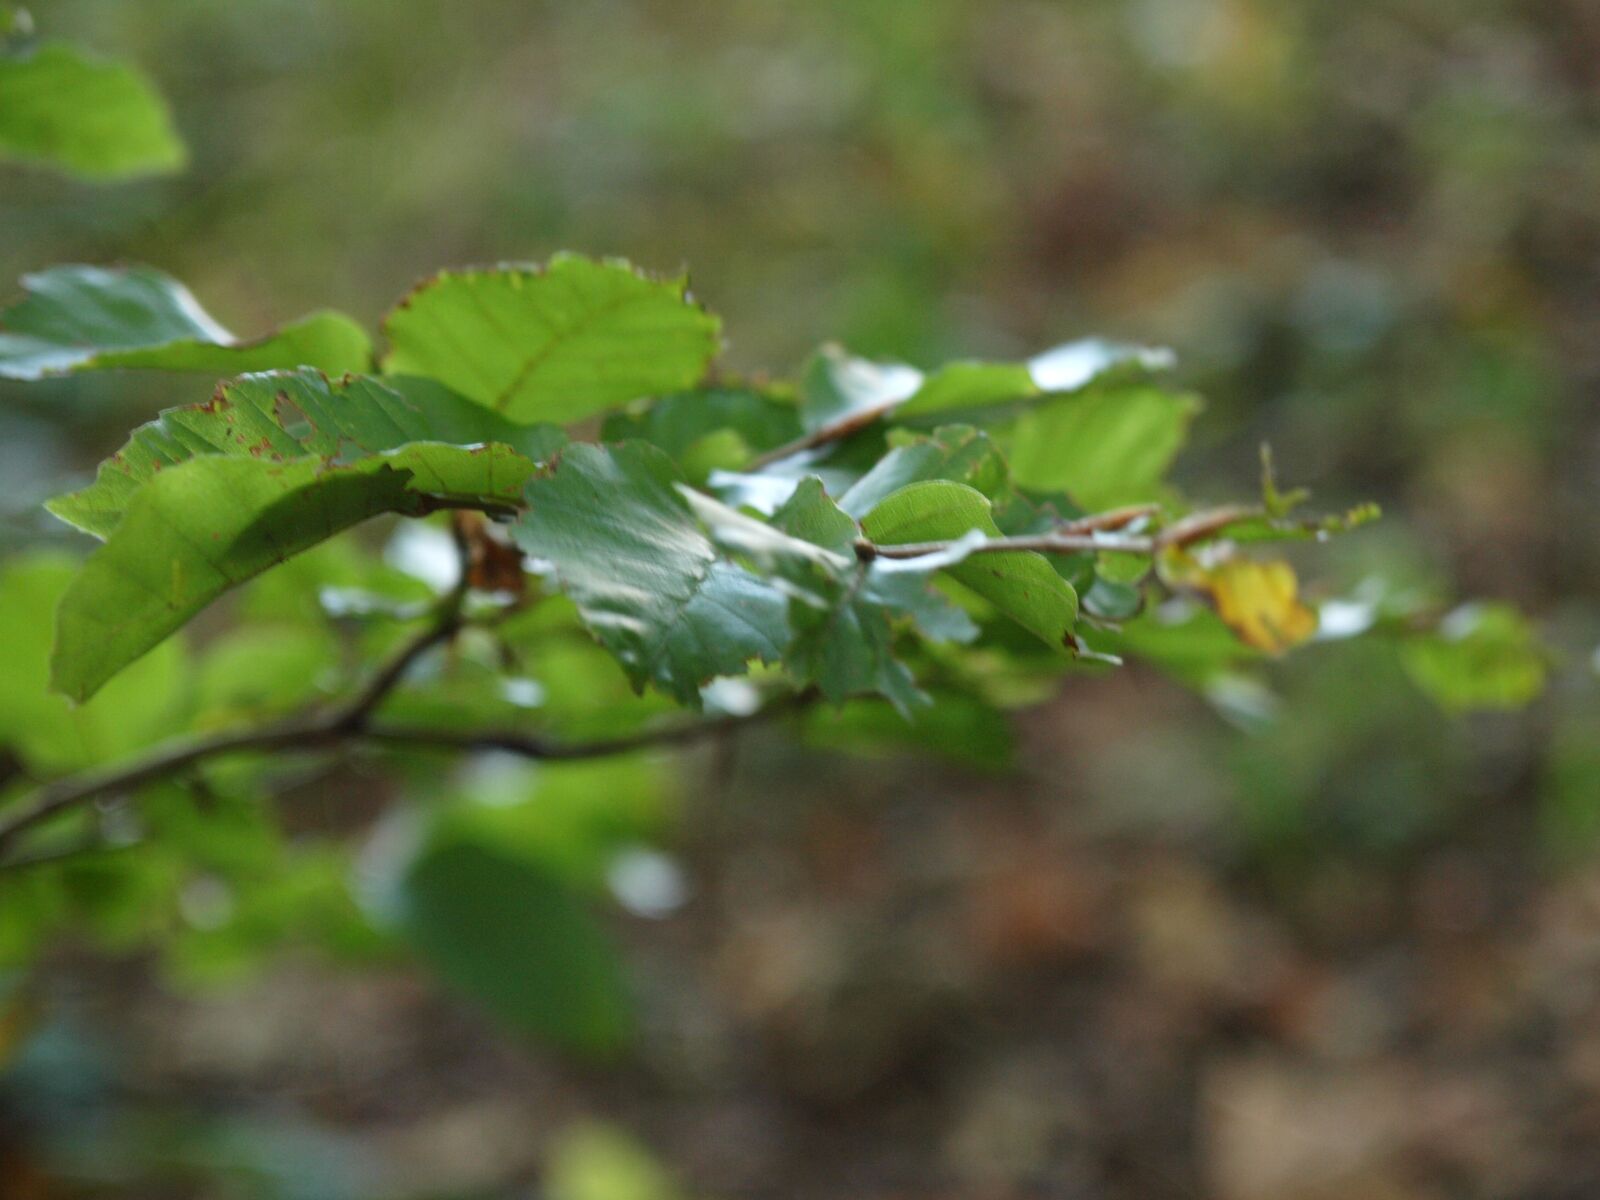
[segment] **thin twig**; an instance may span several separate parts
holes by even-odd
[[[1150,537],[1109,534],[1084,534],[1049,533],[1036,535],[993,538],[972,545],[968,552],[973,554],[1029,551],[1046,554],[1091,551],[1117,551],[1139,554],[1152,554],[1157,547],[1156,539]],[[866,556],[896,559],[906,559],[941,553],[951,548],[954,542],[950,540],[888,545],[868,542],[858,543],[858,551],[866,551]]]
[[[846,438],[858,431],[877,422],[905,402],[906,397],[851,412],[799,438],[758,455],[745,464],[743,471],[754,471],[805,451]]]
[[[1230,526],[1239,522],[1262,516],[1264,511],[1258,506],[1226,505],[1213,509],[1205,510],[1190,514],[1164,529],[1157,537],[1158,547],[1183,546],[1220,532]]]
[[[1122,529],[1140,519],[1156,515],[1160,512],[1160,504],[1146,503],[1126,506],[1082,517],[1066,522],[1058,531],[1064,533],[1081,533]]]
[[[501,751],[537,760],[570,761],[608,757],[629,752],[688,744],[766,722],[794,712],[815,703],[819,695],[813,688],[771,701],[752,713],[655,727],[620,736],[576,742],[556,740],[515,728],[464,730],[394,724],[372,724],[356,736],[371,743],[455,751]]]
[[[205,737],[174,740],[146,757],[121,766],[65,777],[44,785],[36,792],[32,804],[0,822],[0,855],[23,833],[58,814],[107,793],[126,792],[178,772],[197,762],[232,753],[318,748],[361,733],[375,711],[426,651],[453,637],[460,628],[467,585],[464,559],[461,582],[441,601],[427,627],[409,641],[350,698],[332,710],[316,710],[267,725]]]
[[[1105,551],[1152,555],[1165,548],[1182,546],[1219,532],[1240,521],[1261,515],[1259,509],[1242,506],[1227,506],[1195,513],[1152,535],[1132,535],[1095,531],[1122,526],[1150,511],[1144,505],[1137,509],[1119,510],[1079,519],[1047,533],[987,539],[969,548],[972,554],[1028,551],[1047,554]],[[875,557],[906,559],[944,552],[956,544],[951,540],[885,545],[864,540],[857,543],[857,553],[866,560]]]
[[[30,807],[0,824],[0,851],[24,832],[57,815],[106,794],[125,793],[206,760],[239,753],[290,752],[327,749],[342,744],[362,743],[467,752],[500,751],[540,760],[573,761],[606,757],[638,750],[682,745],[776,718],[815,701],[816,693],[807,691],[775,701],[750,714],[645,729],[629,735],[568,743],[517,729],[456,730],[371,722],[367,715],[352,719],[353,704],[332,711],[290,719],[275,725],[168,744],[142,760],[117,768],[67,777],[41,788]],[[366,702],[365,714],[370,714],[376,701]],[[0,871],[12,865],[0,860]]]

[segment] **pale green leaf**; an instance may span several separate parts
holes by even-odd
[[[177,170],[186,162],[186,149],[173,127],[167,105],[141,72],[128,65],[95,58],[68,44],[54,42],[0,51],[0,158],[51,167],[94,180],[107,181]]]
[[[0,744],[19,756],[33,774],[43,778],[115,759],[167,735],[181,714],[185,653],[181,641],[173,638],[125,673],[89,703],[76,705],[49,691],[49,636],[58,604],[74,578],[77,563],[62,554],[35,554],[12,559],[0,572],[0,628],[10,632],[0,640]]]
[[[1432,632],[1407,638],[1402,644],[1402,661],[1413,682],[1440,706],[1452,712],[1517,709],[1529,703],[1542,692],[1548,671],[1547,657],[1533,629],[1517,610],[1505,604],[1472,604],[1454,610]]]
[[[547,1200],[687,1200],[688,1196],[662,1164],[653,1157],[645,1147],[621,1129],[597,1123],[585,1124],[563,1132],[552,1148],[540,1193]]]
[[[641,397],[677,392],[699,383],[718,347],[719,321],[688,298],[685,280],[654,280],[623,263],[562,255],[542,269],[527,264],[441,274],[415,288],[383,321],[390,348],[384,364],[387,372],[434,378],[473,400],[506,413],[512,420],[569,423]]]
[[[1011,440],[1010,462],[1013,480],[1022,487],[1046,491],[1066,491],[1082,507],[1092,510],[1149,499],[1158,494],[1162,478],[1187,437],[1188,426],[1201,405],[1195,397],[1148,387],[1130,387],[1105,390],[1096,389],[1051,400],[1025,412],[1018,420]]]

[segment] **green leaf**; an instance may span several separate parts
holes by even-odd
[[[317,371],[253,374],[223,384],[207,403],[166,410],[157,419],[136,429],[125,446],[102,464],[91,487],[51,500],[47,507],[60,518],[103,539],[112,532],[134,494],[160,471],[197,456],[221,455],[277,462],[307,456],[346,461],[356,454],[394,450],[417,441],[466,446],[498,442],[537,462],[551,456],[566,440],[557,427],[517,425],[426,380],[355,377],[332,383]]]
[[[1043,556],[1029,551],[978,554],[947,568],[947,573],[1053,647],[1062,648],[1077,618],[1077,595]],[[923,542],[956,540],[975,529],[992,538],[1001,534],[992,517],[990,501],[974,488],[952,481],[934,480],[907,485],[884,499],[863,518],[862,529],[874,543],[889,546]]]
[[[317,697],[319,681],[325,686],[340,660],[340,647],[329,630],[312,626],[277,623],[248,625],[233,629],[208,645],[196,677],[199,709],[209,721],[255,717],[286,712]]]
[[[857,419],[869,420],[909,400],[922,384],[923,374],[915,368],[902,363],[880,363],[857,357],[836,344],[820,347],[803,368],[800,381],[800,415],[806,431],[814,431]]]
[[[687,1194],[674,1180],[669,1172],[636,1140],[620,1129],[592,1122],[564,1131],[551,1149],[540,1194],[548,1200],[687,1200]]]
[[[1404,640],[1401,650],[1402,661],[1410,677],[1422,691],[1447,711],[1508,710],[1525,706],[1542,692],[1549,667],[1537,636],[1520,613],[1508,605],[1476,604],[1457,608],[1442,621],[1436,631]]]
[[[1161,480],[1186,438],[1189,424],[1201,405],[1195,397],[1145,386],[1106,390],[1097,389],[1052,400],[1020,416],[1011,439],[1010,464],[1014,480],[1022,487],[1048,491],[1068,491],[1077,503],[1090,510],[1150,499],[1158,493]]]
[[[188,154],[173,127],[167,105],[141,72],[129,66],[92,57],[70,45],[54,42],[20,49],[0,49],[0,158],[52,167],[95,180],[108,181],[175,170],[183,166]]]
[[[662,834],[671,811],[668,786],[675,773],[669,765],[642,753],[578,762],[552,763],[480,760],[461,773],[460,797],[440,806],[432,820],[431,842],[466,841],[495,848],[536,864],[558,882],[590,894],[603,894],[618,854],[653,842]]]
[[[146,369],[223,374],[305,366],[335,373],[366,371],[371,366],[371,345],[367,334],[348,317],[331,311],[311,314],[260,338],[241,341],[216,322],[179,281],[147,267],[60,266],[22,277],[26,298],[0,313],[0,377],[27,380],[98,369]]]
[[[613,446],[574,445],[563,453],[551,471],[530,483],[525,493],[529,507],[512,529],[521,549],[551,565],[557,586],[574,600],[587,627],[618,658],[638,688],[650,682],[686,703],[697,703],[699,686],[714,676],[742,672],[750,660],[775,661],[788,640],[783,597],[736,563],[718,562],[716,548],[677,489],[682,477],[665,453],[644,442],[626,442]]]
[[[689,299],[685,279],[654,281],[621,261],[596,261],[564,254],[553,258],[544,270],[522,264],[439,275],[419,286],[388,314],[383,325],[391,347],[384,366],[389,373],[427,376],[518,421],[549,421],[566,424],[641,397],[680,391],[699,383],[718,347],[720,322]]]
[[[1186,600],[1176,600],[1131,621],[1116,632],[1102,635],[1114,651],[1144,660],[1185,685],[1202,691],[1219,678],[1235,674],[1241,667],[1261,657],[1260,652],[1241,642],[1209,607]]]
[[[1093,384],[1140,379],[1172,365],[1170,351],[1097,339],[1088,339],[1059,346],[1018,364],[959,360],[926,374],[906,364],[857,358],[836,345],[823,346],[805,366],[800,384],[802,417],[807,430],[869,422],[891,412],[896,420],[907,420],[960,411],[964,413],[1013,402],[1078,392]]]
[[[52,626],[57,605],[73,581],[77,564],[61,554],[37,554],[13,558],[0,572],[0,628],[12,632],[0,640],[0,744],[19,756],[35,776],[48,777],[117,758],[168,735],[182,714],[186,656],[179,640],[170,641],[123,675],[87,704],[75,705],[49,691],[49,640],[44,633]]]
[[[957,622],[938,620],[944,609],[928,591],[925,573],[908,564],[866,564],[855,561],[854,546],[860,532],[855,522],[828,498],[819,479],[806,478],[773,517],[774,529],[824,549],[831,557],[809,566],[810,583],[823,582],[821,601],[810,588],[796,589],[789,611],[794,634],[785,661],[800,679],[815,683],[829,700],[838,703],[853,695],[875,692],[888,698],[906,720],[915,708],[927,704],[927,697],[917,688],[911,671],[894,655],[891,616],[903,612],[927,627],[957,637],[963,632]]]
[[[536,863],[479,845],[459,842],[427,849],[408,871],[403,890],[402,927],[409,941],[445,982],[479,1003],[507,1026],[567,1048],[593,1054],[614,1053],[631,1033],[630,1005],[616,954],[601,929],[576,896]]]
[[[694,477],[690,462],[703,457],[719,435],[732,435],[732,454],[707,465],[733,470],[755,455],[799,438],[802,430],[795,404],[750,387],[709,387],[665,396],[641,413],[618,413],[607,417],[602,429],[602,440],[609,442],[638,439],[657,445]]]
[[[897,419],[910,419],[936,413],[984,408],[1003,403],[1078,392],[1091,386],[1139,379],[1172,366],[1172,354],[1167,349],[1089,338],[1054,347],[1021,364],[958,362],[946,365],[930,375],[915,395],[896,412]]]
[[[136,493],[106,543],[89,556],[61,605],[52,667],[54,688],[79,700],[87,698],[121,668],[149,650],[227,589],[359,522],[386,511],[418,516],[431,510],[433,496],[464,503],[510,501],[516,497],[535,465],[509,448],[492,444],[475,448],[415,443],[342,466],[312,456],[277,462],[267,459],[202,456],[161,471]]]
[[[814,682],[835,703],[865,691],[884,694],[904,713],[924,701],[909,672],[894,656],[892,618],[906,615],[931,640],[969,640],[977,631],[966,616],[928,588],[927,575],[959,557],[958,553],[936,556],[931,560],[860,562],[854,549],[861,530],[828,496],[819,478],[805,478],[768,524],[685,488],[679,489],[724,550],[754,562],[790,600],[787,617],[792,634],[784,660],[801,682]]]
[[[841,496],[839,506],[857,520],[892,493],[912,483],[941,479],[964,483],[982,493],[992,501],[1003,492],[1009,493],[1009,474],[1005,463],[986,434],[965,425],[938,428],[931,437],[897,435],[898,443],[876,465]]]

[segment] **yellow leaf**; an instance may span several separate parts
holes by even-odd
[[[1317,630],[1316,613],[1299,600],[1296,574],[1287,563],[1280,561],[1261,563],[1243,559],[1232,559],[1204,572],[1195,584],[1211,594],[1220,617],[1245,643],[1272,654],[1279,654],[1306,640]]]

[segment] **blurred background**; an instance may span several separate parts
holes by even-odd
[[[1259,442],[1325,507],[1377,498],[1388,519],[1327,549],[1309,573],[1325,595],[1350,592],[1375,573],[1440,595],[1512,600],[1535,617],[1556,658],[1548,694],[1524,712],[1463,718],[1440,712],[1376,651],[1312,646],[1278,670],[1279,705],[1244,729],[1170,683],[1138,670],[1078,681],[991,739],[1015,738],[1014,769],[804,751],[774,736],[680,761],[670,857],[643,864],[655,898],[611,917],[643,999],[638,1047],[618,1064],[591,1066],[529,1047],[400,965],[354,970],[293,948],[226,984],[181,988],[141,959],[62,946],[48,966],[47,1025],[18,1049],[0,1021],[0,1197],[646,1199],[658,1197],[1572,1198],[1600,1195],[1600,333],[1600,8],[1584,0],[920,0],[822,0],[790,5],[632,0],[54,1],[35,12],[44,31],[143,64],[170,97],[194,161],[181,176],[105,189],[11,168],[0,173],[0,281],[58,261],[142,261],[173,272],[241,334],[329,304],[371,323],[417,278],[441,266],[583,251],[691,273],[696,294],[726,319],[730,369],[787,373],[821,340],[926,366],[954,356],[1019,356],[1089,332],[1169,345],[1208,406],[1178,476],[1193,496],[1219,501],[1251,490]],[[64,537],[31,507],[121,442],[130,423],[197,396],[161,380],[85,378],[0,390],[4,546]]]

